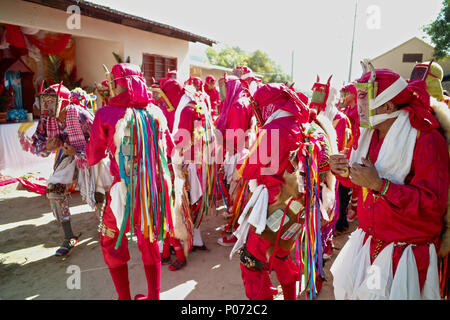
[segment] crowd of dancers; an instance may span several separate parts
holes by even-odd
[[[217,243],[230,248],[230,258],[238,254],[245,295],[250,299],[272,299],[278,292],[268,276],[274,271],[281,285],[284,299],[297,299],[301,289],[309,300],[317,298],[325,279],[324,266],[334,253],[338,255],[331,267],[335,299],[448,299],[449,285],[450,217],[448,213],[450,120],[449,101],[442,88],[443,69],[435,62],[416,64],[408,80],[391,70],[374,68],[369,61],[362,61],[363,73],[360,78],[338,90],[333,87],[331,75],[325,83],[317,77],[310,97],[287,84],[264,83],[248,67],[240,66],[217,80],[211,75],[204,80],[194,76],[181,83],[175,71],[149,85],[138,66],[122,62],[106,70],[106,80],[96,89],[103,106],[92,110],[87,107],[91,96],[79,89],[70,91],[62,83],[39,89],[41,116],[36,132],[28,141],[29,151],[43,157],[55,152],[54,171],[47,181],[47,194],[54,216],[61,224],[64,237],[56,256],[64,257],[74,250],[80,237],[72,231],[68,193],[76,189],[99,217],[100,246],[119,299],[131,299],[128,267],[130,242],[135,236],[141,253],[149,292],[133,296],[136,300],[160,299],[161,265],[167,264],[172,272],[188,267],[188,254],[195,250],[208,250],[202,238],[201,227],[206,217],[223,207],[226,220]],[[332,250],[334,237],[349,230],[349,223],[358,219],[358,226],[338,254]]]

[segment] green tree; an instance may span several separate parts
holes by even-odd
[[[435,59],[438,60],[442,59],[446,57],[450,54],[450,0],[444,0],[441,10],[436,20],[428,25],[423,27],[423,31],[427,33],[435,47],[434,54]]]
[[[260,50],[257,50],[249,54],[239,47],[238,46],[230,47],[228,46],[218,52],[210,46],[206,50],[206,55],[210,64],[222,66],[229,68],[234,68],[238,66],[247,66],[255,72],[261,74],[263,83],[275,82],[282,83],[288,82],[288,83],[292,82],[291,77],[283,72],[280,66],[273,61],[267,53]]]
[[[206,50],[206,54],[208,58],[210,64],[223,66],[229,68],[234,68],[243,65],[247,65],[249,57],[245,52],[238,47],[226,47],[218,52],[210,46]]]

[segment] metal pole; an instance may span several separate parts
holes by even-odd
[[[354,46],[355,33],[356,25],[357,10],[358,0],[356,0],[355,3],[355,7],[354,20],[353,29],[352,42],[351,49],[350,64],[349,69],[348,82],[350,82],[351,81],[352,67],[353,54]]]
[[[294,64],[294,50],[292,50],[291,63],[291,80],[294,81],[294,72],[293,70],[294,66],[293,68]]]

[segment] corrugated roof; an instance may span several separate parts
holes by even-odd
[[[115,23],[166,36],[193,42],[200,42],[210,46],[217,41],[183,30],[164,24],[126,13],[101,5],[86,1],[62,0],[22,0],[24,1],[41,5],[61,10],[66,11],[68,6],[72,5],[76,5],[80,7],[81,15]]]

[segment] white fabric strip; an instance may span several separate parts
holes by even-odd
[[[400,110],[400,114],[392,125],[383,141],[375,166],[381,178],[385,178],[397,184],[404,184],[404,178],[408,175],[410,170],[417,136],[417,130],[412,127],[410,123],[408,110]],[[374,129],[361,128],[360,133],[360,137],[358,143],[358,149],[352,152],[349,163],[351,167],[353,163],[360,163],[362,158],[367,156],[371,141]]]
[[[245,243],[247,239],[248,234],[251,224],[256,228],[256,233],[261,234],[264,230],[266,226],[267,211],[268,203],[268,191],[265,185],[259,185],[254,192],[252,196],[247,204],[244,209],[238,221],[239,225],[238,229],[234,233],[237,239],[237,240],[230,254],[230,261],[234,253],[241,248]],[[252,208],[250,215],[247,214]]]
[[[116,220],[116,225],[119,231],[120,230],[123,220],[125,212],[126,204],[126,199],[127,189],[124,180],[121,180],[113,185],[110,190],[110,194],[111,200],[110,207],[113,213]]]
[[[349,239],[339,253],[330,269],[333,276],[334,297],[338,300],[347,299],[370,300],[412,300],[425,299],[440,300],[436,249],[433,244],[429,244],[430,260],[427,271],[427,277],[421,294],[420,290],[417,265],[412,248],[415,245],[408,245],[403,251],[394,276],[393,274],[393,254],[396,243],[389,243],[378,255],[373,264],[367,263],[367,258],[370,253],[370,236],[363,245],[365,232],[359,228],[350,235]]]
[[[175,112],[173,129],[172,130],[172,134],[174,134],[178,131],[181,115],[182,110],[184,109],[191,100],[187,95],[183,95],[181,99],[180,100]]]
[[[280,109],[276,111],[265,121],[264,126],[268,124],[274,120],[280,118],[292,116],[294,116],[292,113],[281,109]]]
[[[199,179],[198,172],[198,168],[197,164],[189,162],[187,168],[188,172],[188,176],[190,191],[189,189],[190,200],[190,204],[192,205],[196,203],[201,197],[203,195],[202,186]]]
[[[73,182],[73,178],[76,165],[76,161],[75,161],[73,156],[71,156],[63,159],[59,165],[57,166],[55,170],[47,180],[47,184],[70,184]]]
[[[372,116],[370,116],[370,121],[372,126],[375,126],[389,119],[395,118],[396,117],[400,114],[400,110],[398,111],[392,112],[391,114],[383,113],[384,114],[379,114]]]
[[[408,84],[404,78],[401,77],[398,79],[392,84],[382,92],[379,94],[377,96],[374,100],[373,104],[370,104],[370,109],[375,109],[381,106],[395,97],[402,91],[406,88]]]
[[[389,300],[420,300],[421,296],[420,293],[420,289],[419,278],[416,260],[412,250],[412,245],[408,245],[404,250],[398,264],[394,277],[392,284]]]

